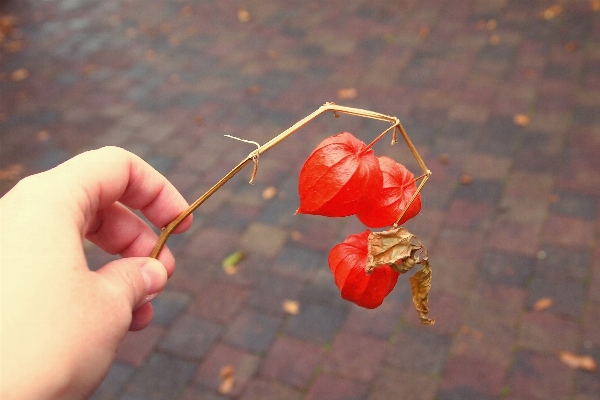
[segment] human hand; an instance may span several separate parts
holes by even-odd
[[[23,179],[0,200],[0,303],[1,307],[0,354],[0,399],[75,399],[88,397],[101,382],[114,358],[116,350],[127,331],[143,329],[150,323],[153,313],[149,298],[162,290],[175,265],[173,255],[164,247],[158,261],[148,257],[157,241],[156,233],[130,209],[139,210],[154,226],[163,227],[188,207],[186,201],[165,178],[137,156],[118,148],[108,147],[79,155],[51,170]],[[110,254],[120,254],[123,258],[109,263],[94,272],[89,270],[83,248],[84,237]],[[192,222],[189,216],[174,233],[184,232]]]

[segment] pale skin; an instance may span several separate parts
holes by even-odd
[[[0,396],[3,400],[18,399],[81,399],[89,397],[104,378],[127,331],[144,329],[151,322],[153,311],[149,300],[162,290],[175,267],[174,257],[165,246],[157,260],[149,257],[158,237],[151,228],[131,210],[139,210],[155,227],[163,227],[188,207],[187,202],[165,178],[140,158],[122,149],[109,147],[81,154],[51,170],[23,179],[0,200]],[[85,238],[109,253],[122,255],[121,259],[109,263],[96,271],[89,271],[83,248]],[[190,215],[176,229],[175,234],[187,230],[193,220]]]

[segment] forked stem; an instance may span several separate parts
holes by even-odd
[[[396,137],[396,131],[399,130],[412,153],[416,159],[424,173],[423,178],[413,197],[396,222],[397,223],[408,209],[418,194],[431,173],[426,167],[425,164],[407,135],[398,118],[362,109],[337,105],[333,103],[326,103],[315,111],[293,125],[251,153],[212,187],[195,201],[189,207],[170,223],[163,228],[155,246],[150,256],[154,258],[158,257],[168,238],[181,222],[195,211],[204,202],[249,163],[256,160],[261,154],[267,151],[285,139],[321,114],[331,111],[335,114],[340,113],[389,122],[392,126],[382,133],[375,141],[379,140],[381,137],[393,129],[393,144]]]

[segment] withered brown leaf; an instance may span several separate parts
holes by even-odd
[[[391,229],[383,232],[371,232],[368,237],[368,256],[365,270],[367,274],[372,273],[375,268],[384,265],[390,265],[411,256],[414,249],[419,246],[412,243],[414,235],[404,228],[400,227]]]
[[[428,296],[431,286],[431,269],[427,256],[421,262],[423,268],[416,273],[410,280],[413,296],[413,302],[417,311],[422,324],[434,324],[435,320],[428,318],[429,309],[427,303],[428,305]]]

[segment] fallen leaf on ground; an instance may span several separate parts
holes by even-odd
[[[293,315],[297,315],[299,311],[299,302],[297,301],[289,300],[287,299],[283,301],[282,306],[283,310],[287,313]]]
[[[569,41],[565,46],[565,50],[570,53],[574,52],[578,50],[580,46],[578,42],[574,41]]]
[[[489,39],[489,43],[494,46],[499,44],[501,39],[499,35],[491,35]]]
[[[513,123],[518,126],[524,127],[528,125],[530,121],[528,116],[524,114],[516,114],[513,118]]]
[[[591,9],[596,12],[600,11],[600,0],[591,0],[590,3]]]
[[[560,15],[563,11],[563,7],[558,4],[556,4],[552,6],[547,8],[543,11],[542,16],[545,20],[551,20],[555,18]]]
[[[535,311],[541,311],[550,308],[553,304],[553,300],[550,298],[542,298],[538,300],[537,300],[533,307]]]
[[[218,389],[219,393],[224,394],[228,394],[232,391],[235,381],[235,371],[234,367],[230,365],[227,365],[222,368],[220,372],[220,376],[221,382]]]
[[[277,190],[275,187],[271,186],[270,186],[266,188],[265,188],[262,193],[262,198],[265,200],[269,200],[273,198],[277,195]]]
[[[23,68],[21,68],[16,70],[11,73],[11,79],[14,81],[21,81],[27,79],[29,76],[29,71]]]
[[[595,360],[591,356],[587,355],[578,355],[567,351],[559,352],[558,356],[561,362],[573,369],[580,369],[586,371],[592,372],[597,370],[597,365]]]
[[[344,89],[339,89],[337,93],[337,97],[340,99],[347,100],[354,99],[357,97],[358,93],[356,89],[354,88],[342,88]]]
[[[185,6],[181,9],[180,14],[183,17],[191,17],[193,14],[193,9],[191,5],[186,5],[188,6]]]
[[[232,253],[223,259],[222,264],[223,269],[227,275],[234,275],[237,271],[237,265],[247,256],[246,252],[239,250],[241,251],[236,251]]]
[[[50,138],[50,133],[46,130],[40,130],[36,135],[36,139],[41,142],[45,142],[49,140]]]
[[[253,96],[259,94],[262,90],[261,86],[257,85],[255,85],[248,87],[246,90],[246,94],[250,96]]]
[[[421,39],[425,39],[429,37],[430,33],[430,29],[427,27],[422,27],[419,32],[419,36]]]
[[[23,166],[18,164],[14,164],[4,169],[0,170],[0,180],[5,180],[12,181],[17,180],[24,170]]]
[[[467,174],[463,174],[460,178],[460,184],[464,186],[469,185],[472,183],[472,178],[471,176]]]
[[[302,239],[303,235],[298,231],[293,231],[291,234],[291,236],[292,240],[296,241],[300,241]]]
[[[238,20],[243,23],[246,23],[250,21],[252,17],[250,13],[247,9],[243,8],[239,8],[237,14]]]

